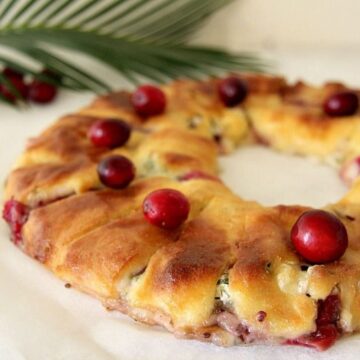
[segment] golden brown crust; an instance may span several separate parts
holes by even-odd
[[[356,135],[360,122],[359,112],[350,117],[330,117],[323,112],[323,103],[330,95],[350,89],[341,83],[327,83],[320,87],[311,86],[303,82],[298,82],[293,85],[285,85],[276,93],[256,94],[248,99],[245,105],[253,128],[257,135],[268,145],[278,150],[285,152],[317,157],[334,165],[338,165],[350,157],[349,153],[354,152],[355,142],[350,139]],[[351,90],[358,93],[358,90]]]
[[[240,77],[242,79],[247,83],[249,90],[251,94],[259,95],[260,94],[265,95],[278,94],[283,92],[288,86],[284,77],[278,76],[252,74],[251,72],[246,74],[241,74]]]
[[[47,206],[39,207],[31,211],[29,218],[23,229],[25,250],[34,257],[44,262],[52,261],[56,261],[56,251],[66,245],[77,237],[84,235],[100,226],[107,224],[109,221],[126,216],[134,210],[139,208],[139,204],[144,194],[168,184],[168,179],[154,178],[149,181],[143,181],[136,184],[122,192],[111,190],[94,191],[68,198],[52,203]]]
[[[171,232],[159,229],[148,224],[142,217],[137,216],[127,219],[117,219],[98,228],[77,239],[70,244],[68,246],[63,264],[58,269],[59,273],[63,277],[75,283],[79,282],[85,286],[91,291],[97,292],[101,296],[117,298],[118,294],[118,290],[115,285],[119,279],[123,279],[127,276],[133,276],[142,271],[147,264],[152,255],[161,247],[176,240],[177,236],[177,232]],[[113,285],[106,288],[100,293],[99,292],[103,284]]]
[[[297,218],[309,208],[298,206],[281,206],[265,208],[254,202],[242,200],[220,182],[206,179],[178,181],[179,175],[196,169],[214,175],[217,171],[217,153],[231,151],[235,146],[253,141],[258,137],[277,150],[317,157],[323,160],[335,159],[337,164],[359,154],[358,144],[359,115],[343,118],[327,118],[320,107],[327,96],[346,88],[343,84],[331,83],[318,88],[303,83],[287,84],[284,78],[249,74],[240,74],[251,92],[242,106],[226,109],[217,96],[217,78],[201,82],[182,80],[163,86],[168,102],[165,114],[147,119],[140,118],[133,110],[128,92],[121,91],[100,97],[78,113],[64,117],[31,141],[7,181],[5,197],[23,202],[33,208],[22,231],[24,251],[43,263],[57,275],[80,289],[99,297],[107,307],[120,310],[143,322],[162,325],[180,337],[190,337],[225,345],[255,341],[282,341],[311,333],[316,328],[317,303],[336,291],[341,299],[340,327],[346,332],[360,330],[360,260],[360,227],[357,220],[360,216],[360,181],[356,182],[349,194],[336,204],[325,208],[341,218],[349,233],[349,246],[341,261],[326,265],[306,265],[295,251],[289,239],[290,230]],[[163,230],[146,223],[142,213],[142,201],[148,193],[159,188],[174,188],[184,193],[190,201],[191,209],[189,220],[176,230]],[[110,154],[124,154],[136,164],[137,178],[128,188],[120,191],[102,189],[96,171],[98,160]],[[112,150],[93,147],[87,136],[89,128],[97,118],[123,119],[133,126],[132,136],[126,146]],[[258,312],[266,313],[265,321],[258,321]]]
[[[205,325],[214,309],[216,288],[217,281],[226,267],[230,250],[228,245],[223,241],[224,233],[202,220],[194,220],[184,228],[176,242],[160,249],[152,258],[144,274],[129,292],[129,303],[135,307],[158,308],[166,314],[170,314],[173,325],[177,328],[197,327]]]

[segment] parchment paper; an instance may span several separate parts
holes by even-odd
[[[73,289],[65,289],[64,284],[39,264],[16,249],[8,239],[8,231],[2,220],[0,226],[0,360],[107,360],[111,359],[134,360],[192,359],[201,360],[243,359],[262,360],[310,360],[314,359],[347,360],[358,359],[360,354],[360,336],[344,339],[324,354],[300,347],[285,347],[254,346],[230,348],[223,348],[188,340],[179,340],[162,330],[138,324],[120,314],[108,312],[94,299]],[[301,159],[285,157],[259,148],[238,151],[229,158],[221,160],[224,181],[243,197],[259,200],[267,205],[279,203],[299,203],[317,206],[336,200],[346,191],[333,170]],[[47,108],[35,108],[23,112],[7,109],[2,106],[0,116],[0,175],[2,181],[29,136],[36,134],[52,120],[87,103],[92,96],[88,94],[78,95],[62,92],[58,102]],[[290,60],[284,64],[290,75],[298,75],[294,69],[299,60],[290,56]],[[329,77],[327,71],[317,75],[317,80]],[[330,61],[326,70],[331,73]]]

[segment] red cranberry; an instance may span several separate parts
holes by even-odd
[[[360,174],[360,157],[357,157],[352,160],[351,161],[344,164],[340,171],[340,177],[345,183],[346,184],[350,186]]]
[[[219,96],[223,103],[228,107],[233,107],[241,103],[246,98],[248,91],[246,84],[238,78],[234,77],[229,77],[220,81],[218,86],[218,90]]]
[[[24,99],[27,97],[28,91],[28,87],[25,83],[22,78],[18,77],[9,77],[8,79],[16,89],[22,98]],[[0,93],[8,100],[12,102],[16,102],[16,97],[6,84],[2,83],[4,84],[0,84]]]
[[[194,179],[206,179],[221,182],[221,180],[217,177],[213,175],[209,174],[206,173],[199,170],[194,170],[179,176],[178,180],[179,179],[181,181],[186,181]]]
[[[323,105],[323,109],[326,114],[333,117],[342,116],[350,116],[356,113],[358,109],[359,105],[359,100],[357,94],[353,92],[347,91],[348,92],[343,92],[335,94],[326,99]]]
[[[135,168],[132,162],[127,158],[123,156],[119,155],[114,155],[105,158],[100,162],[97,169],[99,177],[101,181],[105,186],[116,189],[121,189],[127,187],[132,180],[134,179],[135,175]]]
[[[35,103],[44,104],[49,103],[53,101],[57,94],[57,87],[52,84],[48,83],[38,80],[34,79],[30,84],[29,87],[29,91],[28,98]]]
[[[342,222],[334,215],[325,211],[319,210],[313,210],[303,213],[294,225],[291,231],[291,239],[298,253],[311,263],[319,263],[319,264],[331,262],[340,258],[344,253],[348,245],[348,237],[346,229]]]
[[[174,229],[180,226],[187,218],[189,214],[190,206],[189,202],[185,196],[179,191],[171,189],[159,189],[148,194],[143,203],[143,210],[145,218],[153,225],[167,229]]]
[[[125,144],[128,140],[130,136],[131,130],[130,126],[126,122],[119,120],[104,119],[97,121],[91,126],[89,130],[88,135],[93,144],[97,146],[101,146],[111,148],[119,147]]]
[[[145,117],[153,116],[161,114],[164,112],[166,105],[166,98],[164,92],[160,89],[154,86],[150,85],[145,85],[138,87],[136,91],[132,94],[132,103],[136,111],[140,116]]]
[[[13,69],[9,67],[5,67],[2,72],[2,74],[8,78],[17,78],[21,80],[23,80],[24,74],[19,71]]]
[[[13,199],[6,201],[4,206],[3,213],[3,217],[5,221],[9,224],[12,234],[12,238],[13,242],[17,245],[21,243],[22,241],[21,231],[23,226],[28,218],[29,212],[29,208],[25,205]]]

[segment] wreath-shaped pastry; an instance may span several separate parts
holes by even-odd
[[[208,341],[224,346],[254,342],[270,342],[305,345],[325,349],[341,335],[360,330],[360,182],[354,181],[359,173],[360,137],[360,118],[358,112],[358,93],[338,83],[329,83],[319,88],[300,83],[291,86],[283,78],[244,74],[205,81],[180,80],[158,88],[150,85],[141,86],[133,93],[121,91],[98,98],[88,107],[62,118],[29,143],[7,180],[5,195],[4,219],[10,224],[13,242],[26,253],[41,262],[69,284],[99,298],[107,308],[117,310],[145,323],[161,325],[178,336]],[[217,154],[230,152],[239,146],[260,142],[282,152],[314,157],[338,167],[344,180],[353,182],[347,195],[337,203],[320,210],[299,206],[264,207],[255,202],[243,200],[226,187],[217,176]]]

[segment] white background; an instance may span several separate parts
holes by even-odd
[[[356,0],[235,0],[232,4],[218,13],[204,30],[201,35],[201,41],[206,41],[219,45],[224,44],[228,47],[235,49],[252,49],[259,50],[268,49],[311,48],[315,49],[322,47],[337,49],[347,49],[360,48],[360,24],[359,20],[360,8],[360,1]]]
[[[79,360],[137,359],[141,360],[184,359],[302,359],[355,359],[360,352],[360,337],[344,340],[326,353],[318,354],[303,348],[255,346],[223,349],[210,345],[189,341],[176,340],[171,335],[160,330],[139,325],[120,315],[106,312],[97,301],[72,289],[65,289],[62,282],[55,278],[38,264],[21,253],[9,242],[6,227],[2,222],[0,228],[0,360],[58,360],[62,359]],[[239,0],[216,16],[198,37],[197,41],[225,45],[236,50],[246,49],[259,51],[276,63],[276,71],[287,74],[291,79],[301,77],[313,82],[319,82],[329,78],[342,80],[360,87],[359,17],[360,1],[317,0]],[[320,167],[298,159],[293,161],[258,149],[239,152],[226,161],[222,162],[225,180],[244,197],[255,198],[265,203],[298,202],[319,206],[340,197],[345,190],[332,169]],[[35,134],[59,116],[72,111],[90,101],[92,94],[75,94],[62,91],[57,101],[50,106],[33,108],[21,111],[6,108],[0,104],[0,178],[2,182],[13,161],[23,147],[26,138]],[[103,70],[91,63],[85,62],[96,74]],[[115,78],[109,70],[103,76],[109,79]],[[301,176],[303,188],[296,181]],[[319,183],[323,190],[319,197]],[[264,176],[256,176],[260,171]]]

